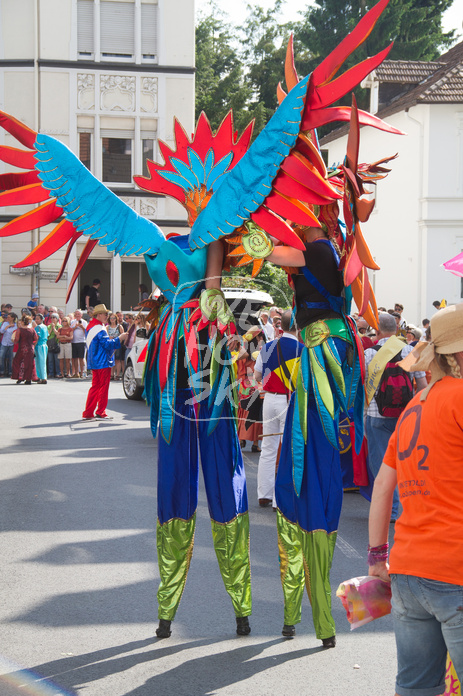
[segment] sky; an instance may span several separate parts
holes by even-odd
[[[238,25],[242,23],[243,19],[246,15],[246,8],[248,4],[260,6],[267,9],[273,6],[275,0],[216,0],[218,6],[222,8],[228,15],[232,24]],[[443,17],[443,25],[444,31],[448,31],[455,28],[459,34],[462,35],[463,9],[463,4],[462,0],[454,0],[453,4],[446,12]],[[281,16],[281,21],[284,22],[300,18],[298,12],[304,9],[308,5],[313,3],[308,0],[286,0]],[[207,9],[210,0],[195,0],[197,11]]]

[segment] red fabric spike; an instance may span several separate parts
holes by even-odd
[[[53,199],[48,202],[20,216],[3,226],[0,230],[0,237],[6,237],[15,235],[41,227],[53,222],[60,217],[63,212],[62,208],[56,205],[56,199]]]
[[[98,239],[88,239],[88,240],[83,250],[67,290],[66,303],[68,302],[74,285],[85,263],[93,250],[98,243]]]
[[[201,311],[199,307],[190,315],[190,317],[189,322],[193,324],[194,323],[198,321],[201,316]]]
[[[213,137],[212,130],[210,123],[204,111],[202,111],[199,116],[197,122],[194,134],[193,133],[192,139],[198,139],[198,141],[208,141]]]
[[[384,61],[392,48],[393,43],[374,56],[369,58],[354,66],[334,80],[326,84],[315,87],[313,93],[309,95],[306,103],[308,108],[323,108],[335,102],[357,86],[362,80]]]
[[[164,162],[168,162],[170,158],[170,157],[174,156],[175,150],[171,149],[170,146],[163,141],[159,139],[158,144],[159,148],[164,160]]]
[[[137,359],[137,363],[143,363],[145,362],[148,350],[148,343],[146,343],[144,347],[140,353]]]
[[[0,175],[0,191],[5,191],[36,183],[41,183],[36,171],[32,171],[28,172],[6,173]]]
[[[282,171],[280,171],[272,183],[272,187],[279,192],[291,198],[295,198],[310,204],[320,205],[324,205],[332,202],[332,199],[323,197],[317,194]]]
[[[21,268],[38,263],[53,254],[68,242],[76,232],[72,223],[67,220],[63,220],[37,245],[33,251],[20,262],[14,265],[15,268]]]
[[[229,153],[235,143],[235,140],[233,130],[233,116],[231,111],[229,111],[222,121],[214,136],[213,147],[216,159],[215,162],[219,161],[223,157]],[[195,142],[195,147],[199,144]]]
[[[362,222],[367,222],[375,206],[375,200],[370,200],[365,198],[356,199],[354,205],[357,218]]]
[[[337,121],[350,121],[350,107],[346,106],[339,106],[337,107],[328,107],[324,109],[307,109],[304,114],[301,124],[301,131],[309,130],[318,128],[325,124]],[[404,136],[404,132],[388,124],[377,117],[362,110],[358,110],[359,118],[359,124],[371,126],[383,131]]]
[[[348,57],[364,42],[371,32],[375,25],[379,17],[387,5],[390,0],[381,0],[365,14],[353,30],[343,40],[320,64],[313,72],[311,80],[315,86],[323,83],[327,83],[336,73]]]
[[[363,192],[363,186],[361,191],[360,191],[357,179],[355,175],[354,171],[341,165],[340,169],[344,172],[346,182],[350,184],[356,196],[359,197]]]
[[[0,158],[3,162],[25,169],[33,170],[35,164],[34,153],[25,151],[20,149],[7,146],[0,146]]]
[[[305,250],[305,246],[299,237],[285,221],[277,215],[263,206],[261,206],[258,210],[251,214],[251,219],[270,234],[278,239],[282,242],[296,249],[303,251]]]
[[[246,152],[249,148],[251,142],[254,126],[255,121],[253,119],[245,129],[238,141],[237,139],[236,146],[232,149],[234,149],[234,154],[233,167]]]
[[[178,283],[179,279],[179,272],[177,266],[170,260],[169,260],[166,265],[166,274],[170,282],[176,287]]]
[[[190,140],[185,130],[181,124],[178,119],[174,119],[174,136],[177,146],[176,153],[183,153],[187,149],[190,144]]]
[[[315,215],[306,205],[295,199],[291,199],[278,192],[273,190],[270,195],[266,198],[265,203],[268,208],[282,217],[287,218],[296,224],[314,227],[321,227],[320,223]]]
[[[324,179],[326,177],[326,167],[322,157],[316,145],[303,133],[299,133],[295,148],[299,152],[307,158],[318,171]]]
[[[188,360],[191,365],[194,372],[197,372],[199,364],[199,357],[198,344],[197,337],[194,325],[190,323],[184,322],[184,333],[185,347],[188,358]]]
[[[356,248],[355,241],[354,242],[347,257],[344,269],[344,281],[346,286],[350,286],[353,281],[361,272],[364,267],[358,255]]]
[[[58,274],[54,282],[58,282],[61,278],[63,274],[65,269],[72,249],[74,245],[81,235],[77,230],[72,237],[68,245],[64,259],[62,265]]]
[[[49,192],[44,189],[40,183],[35,183],[0,193],[0,206],[21,205],[39,203],[49,199]]]
[[[161,337],[163,336],[168,319],[170,315],[167,314],[157,328],[155,336],[155,344],[151,359],[150,368],[152,368],[154,364],[155,357],[158,353],[158,348],[160,344]]]
[[[23,145],[31,149],[34,149],[35,141],[38,133],[34,131],[26,126],[15,118],[4,112],[0,112],[0,126],[12,135]]]
[[[359,314],[362,315],[367,311],[370,301],[370,285],[366,268],[362,266],[360,273],[360,278],[362,290],[362,304],[359,310]]]
[[[327,181],[322,178],[310,162],[297,152],[292,151],[292,153],[284,159],[281,165],[281,169],[293,178],[316,193],[326,198],[336,199],[341,197],[331,186]]]
[[[161,392],[165,387],[167,381],[170,365],[173,353],[177,340],[177,334],[180,318],[180,314],[175,321],[175,325],[170,335],[170,339],[166,341],[165,330],[164,331],[159,344],[159,356],[158,360],[159,372],[159,380]],[[166,327],[170,326],[170,322],[166,326]]]
[[[359,127],[357,103],[354,94],[352,95],[351,117],[346,152],[346,164],[349,169],[356,174],[358,167],[359,143]]]
[[[278,103],[281,104],[286,96],[287,96],[287,94],[283,89],[281,86],[281,83],[278,83],[277,88],[277,95]]]
[[[285,76],[286,86],[289,92],[295,86],[298,84],[299,80],[294,62],[293,39],[293,34],[291,34],[288,44],[286,53],[285,66]]]

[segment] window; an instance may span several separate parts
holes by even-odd
[[[101,58],[104,59],[116,58],[128,60],[133,60],[135,49],[134,45],[135,31],[135,6],[133,2],[116,2],[112,0],[102,0],[100,4],[101,49]]]
[[[92,58],[94,54],[94,4],[93,0],[78,0],[77,10],[78,36],[78,53],[81,58]]]
[[[101,61],[157,62],[158,44],[157,36],[158,32],[158,8],[156,0],[77,0],[77,36],[78,58],[83,59],[93,59]]]
[[[147,164],[147,160],[154,160],[154,138],[146,138],[142,140],[142,152],[143,174],[144,177],[148,177],[150,176]]]
[[[132,140],[127,138],[109,137],[102,137],[102,166],[103,182],[120,183],[132,183]]]
[[[87,169],[91,170],[91,132],[79,132],[79,158],[82,163],[87,167]]]
[[[157,61],[157,55],[158,51],[157,42],[157,12],[158,8],[156,4],[141,3],[141,55],[142,61]]]

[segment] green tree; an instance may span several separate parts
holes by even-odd
[[[265,10],[261,7],[248,5],[248,15],[244,24],[239,29],[243,35],[242,46],[242,57],[247,67],[247,77],[252,89],[252,97],[255,104],[261,103],[270,117],[277,106],[276,89],[278,82],[282,81],[285,57],[286,45],[289,32],[286,26],[278,24],[278,17],[283,0],[276,0],[274,5],[270,10]]]
[[[246,76],[252,88],[252,109],[258,105],[265,109],[265,123],[270,119],[278,106],[277,95],[277,86],[280,82],[285,89],[285,75],[284,70],[287,46],[293,28],[293,24],[280,24],[279,15],[285,0],[276,0],[272,8],[266,10],[259,6],[253,5],[247,5],[248,14],[244,23],[239,29],[242,36],[242,49],[241,56],[247,68]],[[299,41],[296,33],[294,37],[295,57],[296,68],[307,63],[309,52]]]
[[[257,104],[250,108],[252,88],[245,78],[243,64],[234,41],[233,28],[223,19],[223,15],[214,3],[211,3],[211,13],[200,18],[196,28],[196,119],[203,110],[208,117],[213,129],[217,129],[229,110],[233,110],[235,128],[241,133],[251,120],[255,117],[257,126],[262,128],[266,113]]]
[[[390,0],[369,37],[365,41],[344,64],[344,70],[374,54],[394,40],[394,45],[388,57],[392,60],[421,60],[426,61],[436,59],[441,51],[453,42],[454,32],[445,33],[442,29],[442,16],[446,9],[451,6],[453,0]],[[306,72],[313,70],[339,43],[355,26],[364,14],[375,4],[377,0],[316,0],[315,5],[308,7],[298,28],[300,42],[312,51],[312,56],[305,65]],[[357,87],[355,91],[359,104],[363,107],[367,106],[367,91]],[[350,103],[350,94],[340,101],[345,104]]]
[[[251,265],[237,268],[235,267],[227,272],[223,272],[223,287],[229,287],[247,289],[251,288],[269,293],[272,296],[274,304],[283,309],[290,309],[292,306],[293,292],[288,283],[288,278],[286,272],[278,266],[266,261],[256,278],[251,278]]]

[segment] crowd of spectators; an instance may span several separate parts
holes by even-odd
[[[10,303],[1,304],[0,333],[0,378],[13,377],[13,360],[19,349],[21,330],[28,326],[34,333],[33,350],[34,372],[30,379],[20,379],[19,383],[35,382],[46,385],[48,379],[86,379],[89,373],[86,361],[86,329],[93,316],[93,306],[88,306],[83,310],[78,308],[73,312],[66,314],[64,310],[55,306],[41,304],[38,293],[33,293],[27,305],[16,312]],[[123,313],[119,311],[111,315],[111,323],[108,329],[119,334],[129,331],[129,339],[126,346],[118,350],[115,357],[116,363],[111,379],[121,380],[126,358],[136,338],[137,330],[146,328],[145,314]]]

